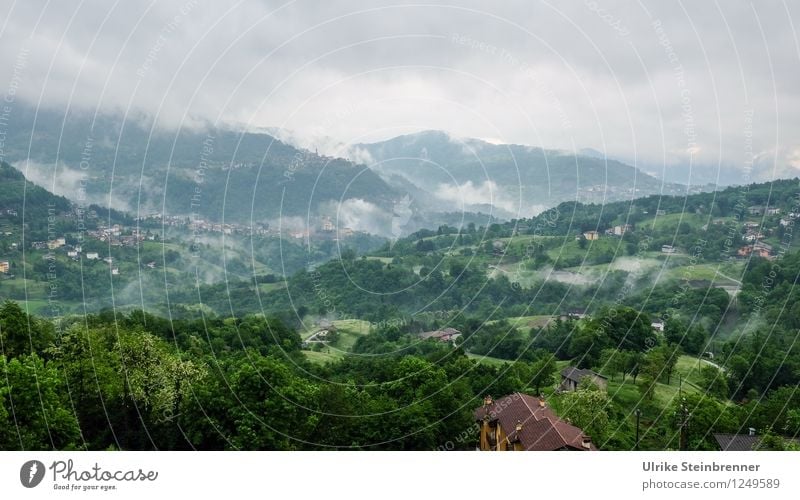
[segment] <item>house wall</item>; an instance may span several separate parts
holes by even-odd
[[[599,387],[604,390],[607,390],[607,380],[601,377],[595,375],[594,377],[593,375],[593,382]]]
[[[507,436],[498,422],[491,423],[483,420],[481,425],[480,444],[480,451],[507,451]],[[490,442],[490,434],[493,429],[495,430],[496,443],[493,447]]]

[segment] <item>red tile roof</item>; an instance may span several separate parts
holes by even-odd
[[[519,441],[524,449],[530,451],[546,451],[566,449],[587,451],[597,449],[586,434],[580,429],[560,419],[541,399],[518,392],[493,401],[489,406],[485,405],[475,410],[474,414],[476,421],[482,421],[488,416],[490,421],[497,420],[511,443]],[[518,433],[516,427],[519,422],[523,426]],[[583,445],[588,439],[589,449]]]

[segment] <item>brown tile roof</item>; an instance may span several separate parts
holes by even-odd
[[[493,401],[491,405],[485,405],[476,409],[474,413],[476,421],[483,421],[487,416],[491,421],[496,420],[508,437],[509,443],[519,441],[524,449],[530,451],[547,451],[564,449],[581,450],[585,451],[584,442],[590,438],[580,429],[560,419],[551,408],[538,398],[517,392]],[[590,451],[597,449],[592,442],[589,446]],[[522,428],[518,433],[516,429],[518,423],[522,424]]]

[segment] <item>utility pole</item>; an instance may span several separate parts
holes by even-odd
[[[638,407],[635,409],[636,421],[636,431],[635,450],[639,451],[640,432],[639,434],[640,428],[640,421],[641,411]]]
[[[685,400],[682,400],[679,411],[680,440],[679,445],[679,450],[684,451],[688,448],[688,428],[689,420],[691,416],[686,405]]]

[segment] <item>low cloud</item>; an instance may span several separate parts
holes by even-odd
[[[340,202],[331,201],[321,205],[320,212],[328,215],[333,219],[338,231],[348,228],[358,231],[362,231],[389,238],[393,236],[393,214],[368,201],[358,198],[351,198]]]
[[[354,146],[350,146],[345,153],[345,157],[354,163],[366,165],[371,165],[375,163],[375,161],[371,154],[365,149],[360,147]]]
[[[519,205],[515,203],[504,195],[495,182],[490,180],[486,180],[480,185],[473,184],[471,180],[459,185],[453,184],[440,184],[434,192],[435,196],[445,201],[458,204],[457,208],[460,210],[466,210],[471,205],[493,205],[504,210],[515,214],[519,209]]]
[[[40,163],[28,160],[13,163],[15,168],[21,171],[29,181],[57,195],[63,196],[74,202],[87,205],[94,204],[105,206],[118,210],[131,212],[131,206],[124,200],[115,196],[110,196],[106,193],[95,193],[85,190],[87,183],[87,173],[71,168],[62,163],[57,165]]]

